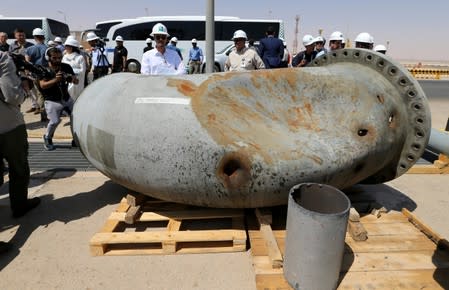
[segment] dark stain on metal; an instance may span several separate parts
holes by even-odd
[[[104,164],[106,168],[116,169],[116,166],[114,156],[115,150],[114,146],[115,142],[115,138],[114,135],[107,133],[107,132],[89,125],[88,124],[87,135],[86,139],[87,141],[87,151],[94,159],[100,163]]]

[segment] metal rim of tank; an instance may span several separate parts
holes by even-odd
[[[430,117],[430,110],[426,102],[423,102],[426,98],[425,94],[421,87],[408,70],[395,64],[393,60],[383,54],[365,49],[339,49],[341,50],[332,51],[317,58],[308,65],[312,67],[316,66],[320,67],[342,62],[350,62],[357,63],[368,66],[384,75],[390,82],[401,94],[407,106],[409,114],[409,118],[412,122],[404,144],[400,159],[398,161],[396,169],[396,177],[400,176],[413,166],[423,153],[430,137],[431,124]],[[375,173],[382,180],[382,172]],[[390,116],[389,123],[394,116]]]

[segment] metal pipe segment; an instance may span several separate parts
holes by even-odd
[[[294,185],[305,182],[325,183],[341,189],[360,182],[377,183],[388,181],[403,174],[419,159],[427,144],[430,134],[430,112],[425,94],[418,83],[405,68],[383,54],[361,49],[345,49],[327,54],[314,61],[311,67],[177,76],[146,76],[127,73],[113,74],[95,81],[87,87],[75,103],[73,114],[73,132],[86,158],[100,171],[117,183],[141,193],[165,200],[209,207],[259,207],[287,204],[289,191]]]

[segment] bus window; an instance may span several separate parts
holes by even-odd
[[[38,27],[41,28],[42,26],[42,20],[36,19],[29,20],[17,19],[1,19],[0,17],[0,24],[1,30],[7,33],[8,35],[8,39],[14,39],[14,30],[18,28],[22,29],[24,31],[27,38],[33,38],[32,33],[33,29]]]
[[[122,21],[116,21],[112,22],[98,23],[96,26],[95,32],[97,36],[101,38],[105,38],[110,28],[111,27],[118,24],[122,23]]]
[[[147,22],[149,23],[141,23],[130,25],[120,28],[116,30],[115,31],[111,39],[115,39],[118,35],[122,36],[125,41],[125,47],[126,45],[126,41],[131,40],[144,40],[149,37],[150,34],[152,30],[153,25],[157,23]]]
[[[70,33],[68,25],[64,23],[52,19],[48,19],[48,21],[50,28],[51,34],[57,36],[64,38],[65,38],[70,35]]]
[[[222,21],[221,24],[221,35],[217,35],[221,38],[217,38],[217,40],[227,40],[231,39],[235,31],[239,29],[245,31],[249,39],[253,39],[258,40],[265,37],[265,33],[268,27],[271,26],[276,30],[276,36],[279,31],[279,23],[275,23],[269,22],[271,23],[255,22],[226,22]]]
[[[191,41],[191,39],[195,38],[199,41],[201,40],[205,40],[205,21],[167,21],[163,23],[167,28],[170,36],[176,36],[180,40],[186,40]]]

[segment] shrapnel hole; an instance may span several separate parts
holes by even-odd
[[[242,168],[241,164],[240,163],[238,160],[230,159],[223,167],[223,173],[228,176],[231,176],[240,169]]]
[[[361,136],[366,136],[368,132],[368,130],[366,129],[359,129],[358,131],[358,135]]]

